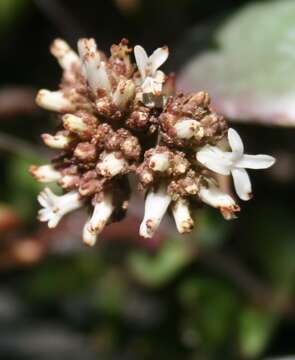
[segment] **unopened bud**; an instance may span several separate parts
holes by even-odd
[[[189,208],[189,204],[187,200],[179,198],[174,204],[173,202],[172,210],[176,225],[177,229],[180,233],[186,233],[191,232],[192,229],[194,224],[193,220],[190,215]]]
[[[38,181],[47,183],[52,182],[56,182],[61,179],[61,173],[55,169],[52,165],[44,165],[40,166],[32,165],[29,170],[29,171],[34,178]]]
[[[149,167],[155,171],[163,172],[167,170],[169,167],[169,154],[164,152],[162,153],[156,153],[153,155],[151,157],[149,161]]]
[[[41,107],[48,110],[53,111],[64,113],[66,112],[70,112],[74,110],[74,106],[73,105],[64,95],[61,91],[51,91],[43,89],[38,92],[36,99],[36,103]]]
[[[67,149],[70,145],[73,140],[73,139],[71,136],[62,134],[63,133],[58,133],[54,136],[49,134],[42,134],[41,136],[45,144],[49,147],[55,149]]]

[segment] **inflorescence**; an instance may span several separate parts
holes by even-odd
[[[266,155],[245,155],[240,135],[233,129],[229,129],[223,116],[217,114],[211,109],[209,95],[203,91],[192,94],[176,93],[174,76],[165,74],[159,69],[168,58],[168,47],[157,48],[149,57],[141,45],[130,49],[126,39],[111,47],[109,57],[99,50],[94,39],[79,39],[77,55],[64,40],[56,39],[51,46],[51,52],[57,59],[63,70],[62,80],[58,91],[39,90],[36,101],[40,107],[57,113],[61,123],[59,131],[53,135],[43,133],[42,138],[47,146],[60,152],[49,165],[31,166],[30,172],[38,181],[47,183],[56,182],[62,187],[64,194],[58,197],[47,187],[37,197],[42,208],[39,212],[39,221],[48,222],[49,228],[54,228],[65,214],[85,206],[91,211],[83,230],[83,241],[89,245],[94,245],[98,235],[107,224],[121,219],[127,211],[130,194],[129,175],[135,173],[141,190],[146,192],[144,217],[139,230],[141,236],[148,238],[153,236],[165,213],[170,209],[180,234],[192,231],[194,223],[191,213],[192,208],[203,202],[220,210],[225,219],[232,219],[240,209],[235,200],[220,189],[217,174],[232,175],[236,194],[243,200],[251,199],[251,183],[245,168],[261,169],[270,167],[275,161],[273,157]],[[130,58],[134,51],[135,62]]]

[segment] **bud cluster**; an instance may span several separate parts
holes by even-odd
[[[202,202],[219,209],[226,219],[232,219],[240,209],[234,199],[219,188],[217,174],[232,175],[237,193],[242,200],[249,200],[251,192],[251,184],[245,168],[265,168],[273,165],[274,159],[266,155],[247,155],[243,153],[243,144],[236,131],[228,128],[225,119],[211,109],[209,95],[203,91],[187,95],[175,92],[174,75],[166,75],[159,69],[168,57],[168,47],[163,47],[155,50],[150,57],[140,45],[130,49],[125,39],[110,48],[110,58],[98,49],[94,39],[81,39],[78,43],[78,54],[63,40],[57,39],[50,48],[63,70],[63,77],[58,91],[39,90],[36,101],[40,107],[60,114],[60,130],[55,134],[43,134],[42,139],[47,146],[60,152],[49,165],[31,166],[30,172],[38,181],[47,183],[56,182],[62,187],[64,194],[58,197],[48,187],[41,192],[38,199],[43,208],[39,211],[39,219],[47,223],[50,228],[55,227],[64,215],[81,207],[89,207],[90,215],[83,229],[83,241],[90,245],[95,244],[98,235],[108,223],[121,219],[127,210],[130,191],[128,175],[132,173],[136,175],[140,189],[146,192],[144,219],[140,227],[140,236],[152,237],[166,212],[171,211],[179,233],[191,232],[194,222],[190,210]],[[224,144],[230,145],[232,152],[224,150]],[[135,64],[132,58],[132,52],[135,57]]]

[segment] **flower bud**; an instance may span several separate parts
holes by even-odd
[[[49,147],[55,149],[67,149],[70,145],[72,143],[73,139],[71,136],[67,135],[65,135],[61,132],[53,136],[54,135],[46,134],[42,134],[41,136],[45,144]]]
[[[62,92],[63,91],[51,91],[43,89],[38,92],[36,99],[36,103],[41,107],[48,110],[58,112],[64,113],[66,112],[70,112],[74,110],[74,107],[72,103],[66,98]]]
[[[161,221],[166,212],[169,205],[171,201],[171,197],[167,194],[165,186],[161,185],[158,190],[155,191],[151,190],[149,191],[145,200],[145,209],[144,218],[140,226],[140,235],[146,238],[151,238],[154,234],[160,224]]]
[[[81,63],[79,56],[75,53],[65,41],[61,39],[55,39],[50,49],[52,54],[56,57],[60,65],[63,69],[68,71],[71,70],[74,65],[78,67],[82,64]]]
[[[185,199],[181,198],[174,202],[172,206],[172,211],[175,221],[177,229],[181,234],[191,232],[192,229],[194,224],[193,220],[190,215],[189,208],[189,202]]]
[[[37,181],[42,182],[48,183],[52,182],[56,182],[61,179],[61,173],[55,169],[52,165],[44,165],[40,166],[32,165],[29,170],[31,174]]]
[[[121,173],[125,173],[128,168],[128,164],[125,159],[124,159],[120,153],[112,152],[110,153],[104,153],[102,154],[101,161],[97,164],[96,169],[97,173],[103,176],[108,177],[113,177]]]

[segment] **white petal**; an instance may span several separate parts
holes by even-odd
[[[164,46],[164,47],[156,49],[153,53],[149,58],[149,60],[151,64],[152,70],[152,74],[156,74],[155,73],[160,66],[166,61],[169,55],[169,50],[167,46]]]
[[[231,154],[223,152],[223,151],[216,147],[210,145],[206,145],[201,149],[197,152],[196,157],[199,162],[206,167],[211,170],[217,173],[224,175],[228,175],[230,174],[230,170],[232,166],[232,161],[231,161],[229,156],[227,155],[231,155]]]
[[[265,169],[271,167],[275,162],[275,158],[271,156],[259,154],[260,155],[249,155],[245,154],[240,160],[235,163],[235,166],[240,168],[259,169]]]
[[[155,192],[151,190],[148,194],[145,201],[145,211],[144,218],[140,226],[140,232],[139,230],[140,235],[146,238],[151,238],[154,234],[158,227],[163,217],[164,216],[171,201],[171,197],[166,193],[166,187],[162,186]]]
[[[191,231],[193,227],[194,223],[192,217],[191,219],[189,208],[189,204],[187,200],[183,199],[179,199],[174,204],[173,202],[172,211],[174,217],[177,229],[180,233],[187,233]]]
[[[148,62],[148,58],[147,54],[145,50],[142,46],[138,45],[137,44],[134,48],[134,54],[136,61],[138,69],[141,75],[141,78],[144,79],[146,75],[146,67]]]
[[[221,191],[215,184],[211,183],[206,186],[201,186],[199,192],[199,196],[201,200],[212,207],[219,208],[223,215],[227,220],[229,219],[236,218],[234,213],[240,210],[239,207],[231,196]]]
[[[235,158],[242,156],[244,149],[243,143],[240,136],[237,132],[237,131],[232,128],[231,127],[228,131],[228,137],[229,143],[233,153],[235,154]]]
[[[235,189],[237,194],[242,200],[246,201],[251,199],[252,195],[252,188],[250,179],[248,174],[246,170],[241,168],[234,168],[233,170],[232,168],[232,173],[234,184]]]

